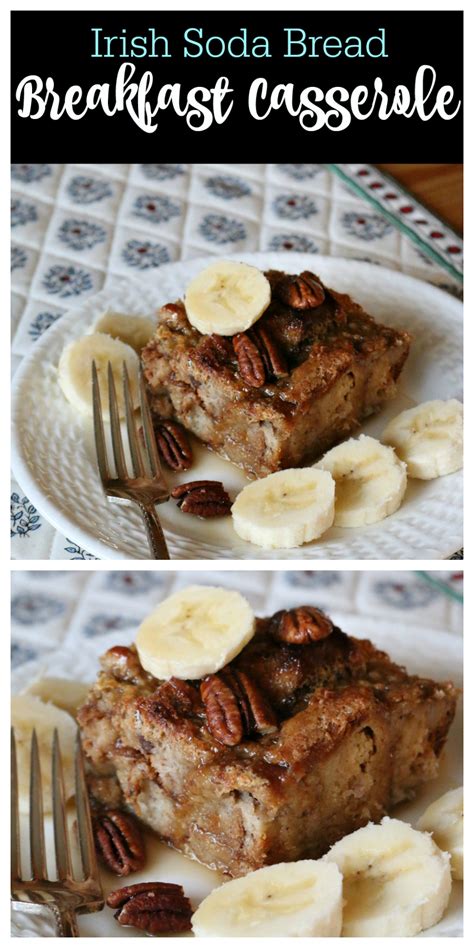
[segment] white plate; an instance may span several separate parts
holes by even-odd
[[[159,306],[182,295],[191,278],[212,260],[208,257],[163,266],[152,278],[116,283],[64,315],[35,346],[15,376],[12,405],[13,426],[12,457],[14,473],[26,495],[55,527],[101,559],[149,559],[141,518],[135,509],[107,503],[98,480],[91,423],[77,416],[62,394],[57,381],[57,365],[64,345],[84,333],[90,324],[108,307],[132,314],[152,312]],[[394,327],[408,329],[414,336],[411,352],[401,378],[399,395],[384,411],[363,425],[363,431],[378,437],[389,419],[405,408],[432,398],[462,397],[462,310],[461,303],[440,289],[400,273],[363,262],[303,254],[255,253],[238,256],[264,269],[315,270],[327,284],[350,294],[379,320]],[[206,522],[181,513],[172,500],[159,508],[172,559],[371,559],[423,559],[448,557],[462,546],[462,472],[427,482],[411,481],[400,511],[378,524],[356,530],[333,528],[319,540],[294,550],[267,551],[238,539],[229,518]],[[198,445],[192,473],[169,477],[169,482],[206,478],[222,480],[233,497],[247,482],[242,471]]]
[[[375,645],[387,651],[395,661],[407,666],[409,672],[438,679],[452,680],[459,688],[462,683],[462,639],[448,632],[421,629],[419,639],[414,642],[412,629],[390,622],[381,621],[372,617],[365,621],[360,616],[344,623],[347,631],[360,637],[370,637]],[[147,860],[146,869],[127,880],[120,880],[105,871],[102,878],[105,895],[126,883],[155,880],[174,882],[182,884],[194,907],[223,880],[220,875],[177,853],[157,841],[150,832],[147,836]],[[437,779],[425,785],[414,801],[397,806],[391,815],[414,824],[429,804],[449,789],[463,784],[462,749],[462,715],[459,707],[451,729]],[[102,912],[79,918],[80,934],[85,937],[141,937],[143,933],[117,925],[110,909],[105,908]],[[462,936],[462,882],[454,882],[448,909],[439,924],[422,934],[426,937]],[[17,926],[16,934],[28,925],[32,934],[47,936],[52,934],[49,917],[14,915]],[[48,675],[65,674],[60,651],[52,655]],[[44,654],[31,667],[31,681],[44,673]],[[47,849],[53,866],[53,839],[49,834]],[[87,668],[87,677],[91,681],[96,669]],[[335,621],[341,621],[340,617],[334,614]],[[20,683],[25,688],[25,680]]]

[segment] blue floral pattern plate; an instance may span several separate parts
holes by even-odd
[[[94,556],[107,559],[147,559],[147,547],[139,515],[131,508],[107,505],[97,475],[91,423],[76,416],[58,388],[56,370],[63,346],[82,334],[109,307],[132,314],[153,313],[160,304],[180,297],[193,276],[211,261],[206,258],[161,265],[158,274],[139,268],[140,281],[111,278],[107,289],[85,299],[54,323],[22,364],[16,376],[13,395],[13,464],[16,477],[31,505],[65,535]],[[403,373],[398,398],[363,426],[363,431],[378,437],[387,421],[405,407],[433,398],[462,397],[462,308],[458,300],[434,286],[395,271],[359,261],[292,252],[242,253],[239,257],[264,269],[270,267],[293,271],[314,269],[328,285],[350,293],[380,321],[413,332],[412,350]],[[228,517],[214,522],[183,515],[173,502],[161,506],[160,513],[173,559],[435,559],[448,557],[462,545],[462,472],[429,482],[411,481],[400,511],[378,524],[358,530],[333,528],[318,541],[293,550],[268,552],[239,540]],[[243,472],[196,444],[193,478],[222,479],[233,498],[246,482]],[[170,485],[180,477],[169,474]]]

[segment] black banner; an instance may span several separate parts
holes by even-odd
[[[443,11],[364,12],[352,11],[180,12],[25,11],[12,13],[12,160],[16,162],[132,162],[137,160],[250,162],[287,161],[462,162],[462,13]]]

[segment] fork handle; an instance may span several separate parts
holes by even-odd
[[[145,506],[140,504],[140,508],[146,529],[149,544],[153,559],[160,560],[169,560],[170,557],[165,539],[159,518],[154,505]]]
[[[57,905],[53,905],[52,910],[55,918],[57,929],[57,937],[80,937],[79,932],[76,913],[73,909],[67,908],[61,908]]]

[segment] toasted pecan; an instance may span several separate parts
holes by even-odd
[[[304,645],[324,639],[333,631],[334,626],[330,619],[320,610],[311,606],[303,606],[288,610],[282,610],[276,613],[272,620],[272,634],[275,639],[291,644]]]
[[[177,501],[180,508],[184,513],[189,513],[204,519],[220,516],[225,516],[229,514],[231,509],[231,500],[222,483],[217,481],[198,480],[179,485],[171,491],[171,496]]]
[[[211,733],[219,742],[233,747],[253,733],[270,733],[276,730],[277,724],[276,716],[268,701],[251,677],[246,673],[229,667],[216,674],[208,675],[200,685],[201,695],[205,708],[208,727]]]
[[[243,332],[235,335],[232,340],[235,353],[237,357],[238,366],[240,375],[244,382],[252,387],[258,388],[265,384],[266,378],[265,366],[257,344],[247,333]]]
[[[282,350],[268,326],[260,321],[253,328],[250,332],[251,337],[255,341],[260,353],[261,358],[264,365],[267,380],[273,378],[278,379],[288,375],[288,365],[287,360]]]
[[[182,932],[191,930],[191,922],[192,910],[189,900],[185,895],[182,886],[174,884],[161,882],[149,882],[124,887],[109,894],[106,901],[109,907],[118,909],[113,915],[121,925],[135,927],[152,935],[166,933]]]
[[[158,449],[161,456],[169,468],[176,471],[183,471],[187,470],[191,467],[193,460],[193,455],[191,446],[186,432],[182,425],[177,422],[170,420],[163,420],[155,420],[154,425],[155,436]]]
[[[305,310],[317,308],[325,301],[325,291],[323,286],[317,276],[309,271],[304,271],[298,275],[285,275],[277,284],[275,288],[275,295],[285,304],[296,310]]]
[[[119,810],[111,809],[99,814],[94,821],[94,838],[97,852],[103,862],[111,872],[121,877],[143,868],[145,860],[145,849],[142,834],[137,822],[131,815]]]

